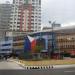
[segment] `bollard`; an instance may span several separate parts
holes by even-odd
[[[51,67],[53,68],[53,64]]]
[[[50,66],[49,67],[50,69]]]
[[[41,68],[42,70],[42,65]]]
[[[27,68],[28,70],[28,67]]]

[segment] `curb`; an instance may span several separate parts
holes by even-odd
[[[24,62],[20,61],[10,60],[8,61],[14,62],[21,66],[22,67],[27,70],[34,69],[52,69],[53,67],[53,65],[47,66],[26,66],[25,64],[21,64]]]
[[[14,60],[8,60],[14,62],[21,66],[22,67],[26,70],[35,69],[53,69],[66,68],[75,67],[75,64],[67,65],[56,65],[44,66],[25,66],[27,65],[23,64],[22,65],[23,61],[16,60],[18,61]]]
[[[23,64],[22,65],[23,61],[19,61],[19,64],[23,66],[25,69],[52,69],[53,67],[53,65],[47,66],[25,66],[27,65]]]

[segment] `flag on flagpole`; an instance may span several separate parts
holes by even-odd
[[[28,52],[34,53],[35,51],[36,43],[36,39],[34,37],[28,36],[25,38],[24,49],[26,51],[30,51]]]
[[[31,53],[35,53],[36,41],[36,39],[32,37],[28,36],[29,42],[30,40],[31,48]]]
[[[28,37],[25,37],[24,46],[24,51],[26,52],[30,52],[31,48],[31,45],[29,40]]]

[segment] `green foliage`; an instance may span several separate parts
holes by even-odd
[[[40,53],[42,49],[42,47],[38,45],[35,47],[35,53]]]
[[[70,53],[64,53],[64,57],[70,57]]]

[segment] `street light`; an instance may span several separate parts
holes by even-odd
[[[54,41],[53,33],[54,31],[53,30],[55,23],[55,21],[51,22],[50,20],[49,23],[50,25],[51,23],[52,35],[51,41],[52,39],[51,48],[52,46],[50,53],[49,52],[50,56],[49,54],[50,57],[52,53],[53,53],[54,49],[54,43],[53,39]]]

